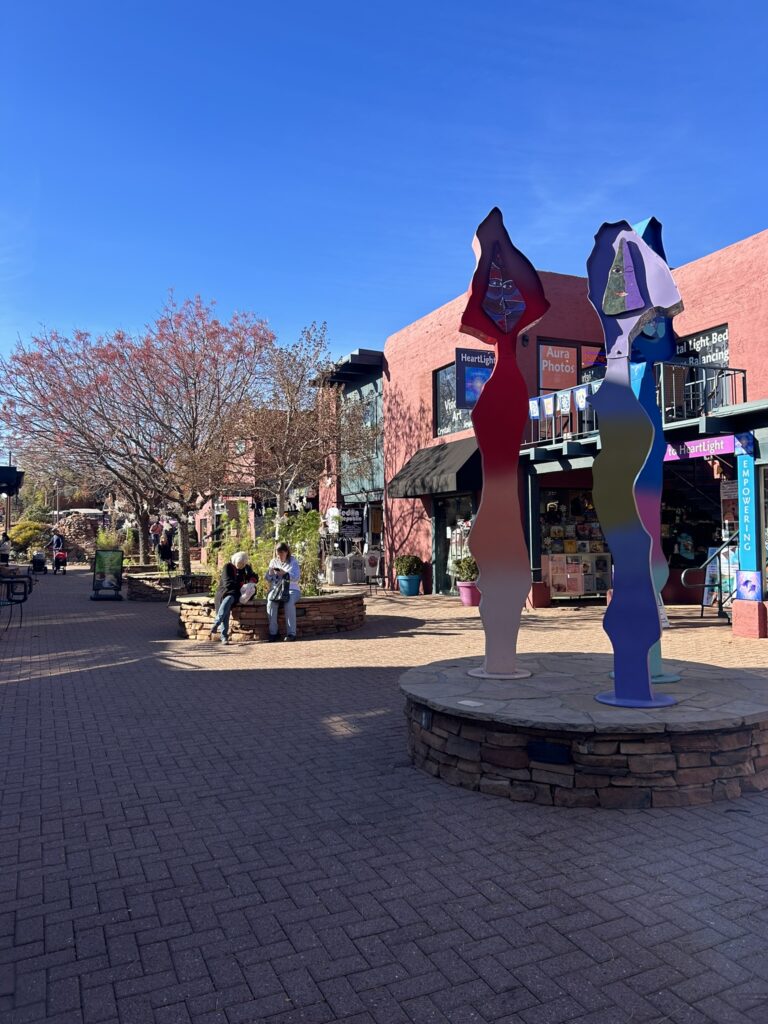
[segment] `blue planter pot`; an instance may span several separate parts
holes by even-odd
[[[418,595],[421,578],[419,575],[410,575],[408,576],[397,576],[398,585],[400,593],[404,596],[412,597]]]

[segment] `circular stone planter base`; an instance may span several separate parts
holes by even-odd
[[[683,679],[668,696],[676,703],[644,709],[596,703],[596,680],[607,679],[612,663],[611,655],[562,654],[524,655],[518,659],[533,673],[530,679],[508,681],[468,674],[483,666],[480,658],[455,659],[408,670],[399,683],[406,700],[409,751],[414,765],[449,784],[515,800],[566,807],[641,808],[692,806],[768,790],[768,670],[729,670],[693,663],[669,665],[673,672],[684,668]]]
[[[477,678],[504,680],[509,680],[530,678],[532,674],[530,671],[520,669],[508,674],[496,673],[489,673],[483,667],[470,669],[466,672],[470,676]]]

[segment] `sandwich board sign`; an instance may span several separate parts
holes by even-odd
[[[107,599],[116,600],[123,600],[120,592],[122,585],[123,557],[123,551],[119,549],[101,549],[95,551],[91,600]]]

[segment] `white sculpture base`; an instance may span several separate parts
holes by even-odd
[[[493,673],[487,672],[483,667],[468,670],[468,675],[478,678],[488,679],[507,680],[528,678],[532,676],[531,672],[526,670],[520,669],[510,673]]]

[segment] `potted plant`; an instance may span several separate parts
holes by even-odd
[[[401,555],[395,558],[394,567],[400,593],[404,596],[418,596],[419,588],[423,566],[422,560],[417,555]]]
[[[455,576],[462,605],[469,607],[477,607],[480,603],[481,594],[475,583],[478,577],[479,572],[477,564],[474,558],[469,555],[455,560],[454,565]]]

